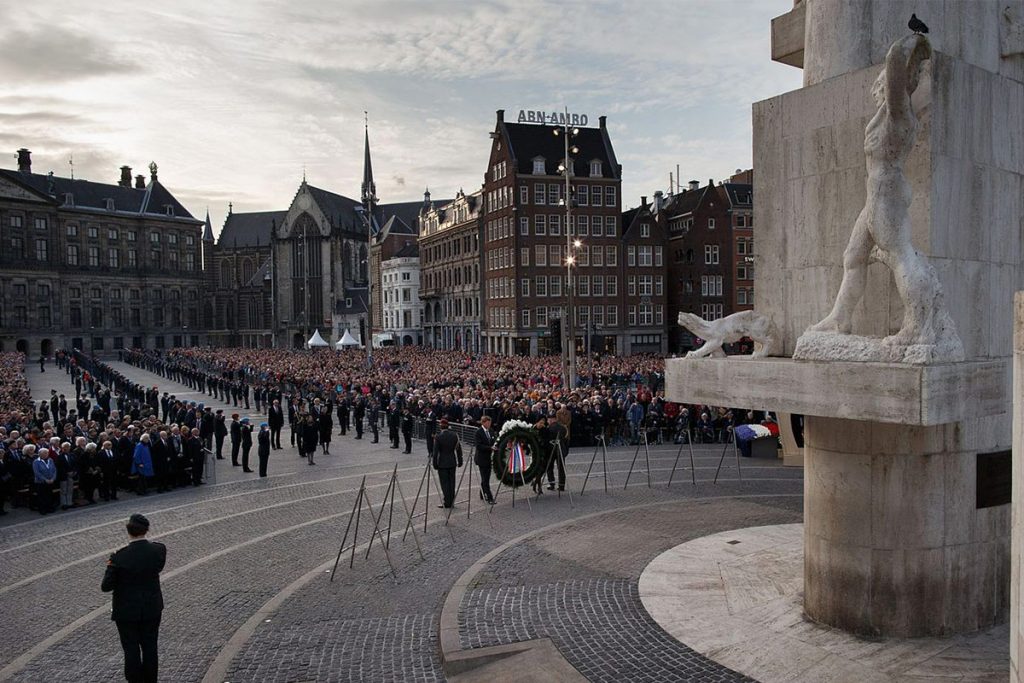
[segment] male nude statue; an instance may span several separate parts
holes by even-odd
[[[844,273],[839,292],[831,313],[812,327],[809,331],[851,333],[853,310],[864,294],[869,258],[881,261],[891,269],[904,307],[903,323],[898,333],[884,339],[886,345],[933,344],[942,325],[937,315],[948,321],[942,306],[941,289],[934,271],[927,261],[911,244],[909,210],[913,193],[902,168],[914,144],[919,122],[911,105],[911,94],[916,90],[924,61],[932,56],[931,46],[925,36],[915,34],[896,41],[889,49],[882,72],[871,90],[879,109],[866,127],[864,144],[867,170],[867,200],[856,221],[843,259]]]

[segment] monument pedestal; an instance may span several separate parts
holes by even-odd
[[[805,501],[804,554],[804,611],[811,620],[857,634],[874,637],[922,637],[977,631],[1004,620],[1009,602],[1009,506],[979,507],[976,460],[987,441],[972,428],[969,439],[961,424],[965,420],[981,421],[1007,411],[1006,360],[966,362],[930,366],[767,359],[683,359],[666,361],[667,400],[804,414]]]

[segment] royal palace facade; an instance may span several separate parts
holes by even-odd
[[[33,172],[30,150],[20,149],[17,170],[0,169],[0,350],[20,350],[32,357],[51,354],[55,349],[72,347],[101,353],[128,347],[164,348],[207,343],[201,308],[204,284],[202,241],[204,222],[194,217],[158,179],[156,163],[150,164],[148,183],[144,175],[132,176],[130,167],[123,166],[117,183],[105,183]]]

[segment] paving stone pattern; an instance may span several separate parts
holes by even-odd
[[[667,634],[645,611],[638,595],[638,574],[659,552],[715,527],[726,529],[799,520],[799,501],[766,499],[762,501],[703,501],[653,509],[616,512],[580,521],[504,551],[481,572],[460,606],[460,639],[464,649],[514,643],[537,638],[550,638],[570,663],[591,681],[727,681],[750,680],[696,653]]]
[[[589,648],[608,651],[610,605],[617,605],[636,632],[651,635],[635,594],[635,579],[649,557],[688,538],[725,529],[799,518],[802,473],[767,462],[744,463],[744,486],[725,470],[718,487],[710,484],[721,448],[697,449],[699,486],[689,486],[687,472],[678,472],[672,489],[663,487],[676,450],[669,446],[652,449],[651,464],[657,486],[648,490],[643,474],[625,492],[621,489],[634,449],[609,450],[610,490],[605,496],[599,479],[591,479],[586,497],[575,496],[575,508],[551,495],[511,510],[507,490],[492,516],[481,508],[467,521],[462,507],[452,518],[452,535],[434,525],[422,539],[426,560],[420,560],[411,541],[391,540],[399,581],[393,580],[380,549],[350,570],[344,564],[333,585],[320,576],[289,597],[268,623],[261,624],[232,663],[230,681],[442,680],[436,631],[444,596],[457,577],[484,554],[508,540],[565,519],[645,503],[679,503],[675,516],[651,510],[602,515],[599,528],[584,520],[511,549],[488,567],[470,597],[501,590],[510,604],[558,605],[550,600],[574,600],[592,611],[590,621],[569,622],[575,637],[556,641],[575,665]],[[319,467],[301,466],[293,449],[271,454],[271,478],[262,481],[223,464],[221,483],[95,506],[43,518],[20,511],[7,517],[0,531],[0,667],[40,641],[107,602],[98,587],[107,553],[124,543],[123,520],[134,511],[145,512],[170,550],[163,583],[167,606],[161,632],[161,681],[199,681],[232,635],[273,596],[335,554],[363,473],[378,504],[388,475],[397,460],[406,495],[413,496],[422,474],[423,454],[403,456],[381,444],[336,437],[333,456],[318,457]],[[122,661],[114,624],[101,612],[28,663],[12,681],[121,681]],[[570,485],[579,486],[591,453],[570,454]],[[127,374],[184,394],[166,382],[125,366]],[[677,655],[657,642],[659,662],[668,667]],[[726,496],[778,493],[796,498],[735,499]],[[525,632],[533,633],[547,622],[523,621]],[[624,643],[623,658],[639,644]],[[364,515],[360,541],[369,538]],[[601,672],[613,665],[602,656]]]

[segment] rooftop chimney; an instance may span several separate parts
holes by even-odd
[[[504,109],[500,109],[496,111],[497,121],[499,123],[504,121]]]
[[[699,189],[699,181],[697,180],[693,180],[689,181],[689,189],[691,190],[695,190]]]
[[[657,214],[662,209],[663,203],[663,193],[660,189],[654,192],[654,196],[653,211]]]
[[[17,150],[18,158],[18,171],[25,173],[31,173],[31,151],[25,148],[21,148]]]
[[[119,180],[118,185],[124,187],[131,187],[132,178],[131,173],[132,168],[126,165],[121,167],[120,166],[121,175]]]
[[[641,207],[646,207],[647,205],[647,196],[641,196]]]
[[[604,128],[606,127],[606,118],[608,118],[604,115],[600,115],[602,116],[599,116],[599,127],[603,129]]]
[[[137,174],[135,177],[135,189],[146,189],[145,177],[141,174]]]

